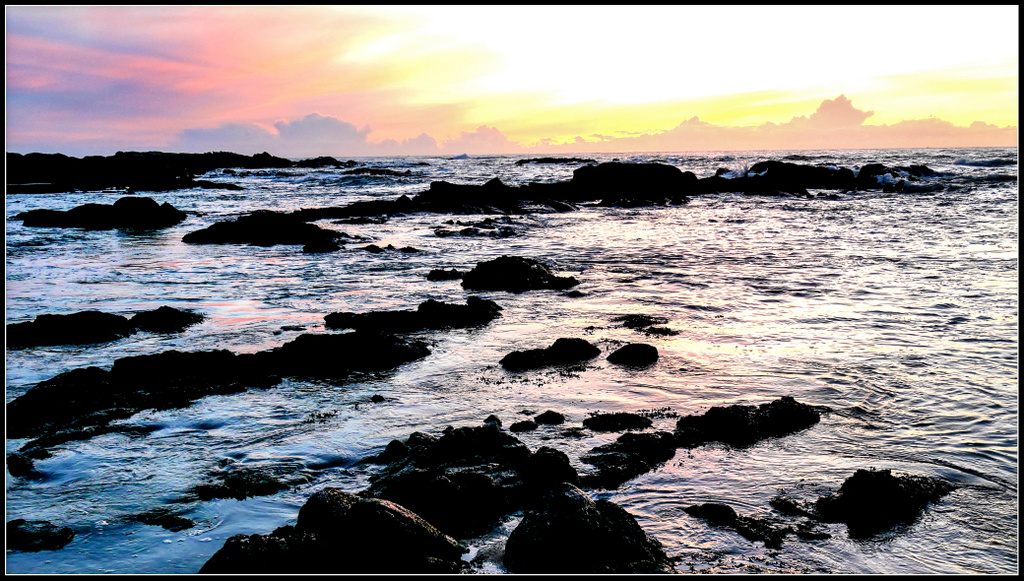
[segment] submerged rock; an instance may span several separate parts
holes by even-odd
[[[452,304],[441,302],[431,299],[420,304],[416,311],[381,311],[365,313],[342,312],[329,314],[324,317],[327,329],[352,329],[392,333],[405,333],[429,330],[472,327],[485,325],[501,315],[501,307],[492,301],[470,295],[465,305]]]
[[[600,349],[583,339],[571,338],[559,338],[548,348],[512,352],[501,359],[500,363],[507,371],[520,371],[556,365],[565,365],[579,363],[592,359],[600,354]]]
[[[595,466],[596,472],[584,476],[581,483],[588,488],[599,488],[614,489],[629,480],[652,470],[675,456],[677,446],[673,434],[666,432],[655,432],[651,433],[625,433],[613,443],[596,447],[580,458],[582,462]]]
[[[332,488],[325,488],[312,496],[300,509],[295,527],[282,527],[267,535],[234,535],[203,566],[199,573],[274,573],[278,574],[315,573],[456,573],[463,569],[462,554],[466,551],[454,540],[408,509],[387,500],[360,497]]]
[[[628,344],[616,350],[607,357],[608,361],[617,365],[638,367],[651,365],[656,362],[659,356],[658,349],[651,345],[635,343],[633,344]]]
[[[309,476],[287,469],[264,467],[231,467],[228,471],[215,475],[212,481],[200,484],[192,488],[191,492],[201,500],[206,501],[217,498],[232,498],[238,500],[243,500],[248,497],[265,496],[274,494],[301,484],[307,483],[311,480]]]
[[[7,549],[14,551],[33,552],[60,549],[72,541],[75,535],[74,531],[68,527],[59,527],[47,521],[37,520],[14,519],[6,523],[6,536],[5,540]]]
[[[700,416],[686,416],[678,420],[675,432],[681,446],[693,447],[714,441],[722,442],[734,446],[748,446],[766,438],[783,436],[799,431],[817,423],[820,419],[820,412],[818,407],[797,402],[791,397],[785,396],[777,400],[757,406],[743,405],[734,405],[725,407],[715,406]]]
[[[593,501],[580,489],[570,484],[559,484],[544,496],[534,509],[528,510],[523,520],[510,535],[505,547],[504,564],[510,573],[585,574],[670,573],[674,570],[660,543],[645,533],[637,524],[634,517],[617,505],[605,500]]]
[[[749,540],[763,542],[767,548],[780,549],[785,536],[797,532],[790,527],[783,527],[777,526],[764,519],[742,516],[738,515],[730,506],[718,503],[705,503],[707,504],[694,505],[683,509],[690,515],[706,520],[714,525],[733,530]]]
[[[188,216],[168,203],[160,204],[150,197],[122,197],[111,205],[91,203],[82,205],[66,211],[40,209],[19,213],[12,219],[21,220],[26,227],[49,227],[82,228],[88,230],[109,230],[113,229],[134,230],[152,230],[165,228],[183,222]]]
[[[898,524],[912,522],[927,504],[937,500],[955,489],[954,485],[940,479],[913,475],[901,476],[893,475],[890,470],[866,470],[860,469],[843,483],[838,492],[818,499],[815,506],[821,519],[827,522],[842,522],[847,524],[851,537],[864,537],[889,529]]]
[[[579,284],[578,280],[573,277],[560,277],[553,275],[549,268],[537,260],[506,255],[493,260],[478,263],[476,267],[463,275],[462,287],[468,290],[502,290],[516,293],[539,289],[565,290]]]

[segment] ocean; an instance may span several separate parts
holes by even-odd
[[[833,410],[808,429],[741,449],[715,443],[680,451],[669,462],[614,489],[588,492],[624,507],[647,533],[661,542],[681,573],[1015,573],[1018,566],[1018,150],[977,149],[619,154],[586,156],[597,161],[660,162],[706,177],[723,168],[738,175],[764,159],[856,169],[868,163],[928,166],[939,174],[916,182],[938,186],[915,194],[857,191],[812,198],[721,193],[696,196],[681,206],[622,208],[582,205],[578,211],[511,216],[468,237],[458,232],[486,217],[423,213],[392,217],[382,224],[317,224],[361,238],[335,253],[303,254],[300,246],[190,245],[183,235],[254,210],[285,211],[415,195],[437,180],[478,185],[496,177],[508,185],[569,180],[580,163],[515,164],[526,156],[363,158],[359,163],[409,175],[348,175],[341,169],[217,170],[199,178],[240,184],[242,191],[195,189],[141,193],[189,213],[183,224],[147,233],[25,227],[11,216],[36,208],[64,210],[89,202],[113,203],[124,191],[6,195],[6,324],[92,309],[125,315],[166,305],[206,314],[206,321],[175,334],[138,333],[110,343],[6,350],[6,402],[60,372],[91,366],[109,369],[116,358],[171,350],[252,353],[284,344],[303,333],[322,333],[328,312],[412,309],[427,299],[463,303],[470,294],[497,301],[503,316],[480,328],[419,332],[432,354],[394,370],[333,381],[287,379],[275,387],[206,397],[186,408],[143,412],[115,424],[126,429],[60,445],[36,464],[40,479],[6,477],[6,519],[45,520],[75,530],[74,541],[56,551],[6,553],[6,573],[192,574],[234,534],[262,534],[294,522],[299,508],[313,492],[329,486],[358,493],[380,467],[358,462],[417,430],[438,436],[446,426],[480,425],[492,413],[507,425],[550,409],[566,415],[566,425],[516,434],[532,451],[546,445],[566,453],[580,473],[591,469],[579,456],[619,435],[579,430],[573,438],[563,432],[596,412],[643,412],[654,419],[652,430],[672,430],[678,417],[706,412],[711,406],[766,403],[784,396]],[[719,501],[750,517],[780,518],[768,501],[781,492],[804,501],[834,492],[859,468],[942,478],[958,488],[926,507],[915,521],[867,538],[851,538],[843,523],[824,525],[831,538],[810,541],[788,536],[781,548],[770,548],[683,512],[690,505]],[[467,292],[456,281],[428,282],[430,269],[466,269],[504,254],[533,258],[580,281],[578,297],[557,290]],[[198,501],[185,493],[226,466],[270,467],[303,476],[299,485],[262,497]],[[512,373],[497,364],[510,351],[546,347],[561,337],[584,338],[604,353],[584,366]],[[523,516],[511,514],[495,530],[468,542],[474,572],[501,573],[504,541]],[[656,346],[661,358],[648,369],[622,368],[604,360],[616,346],[636,341]],[[613,320],[632,313],[662,318],[675,335],[645,335]],[[135,515],[162,509],[192,519],[196,526],[177,531],[135,521]],[[417,248],[418,253],[364,251],[370,245]],[[8,455],[27,441],[6,439]]]

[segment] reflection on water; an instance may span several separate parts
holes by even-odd
[[[572,166],[515,166],[513,157],[477,161],[430,159],[412,178],[348,179],[329,171],[295,170],[292,176],[224,177],[248,188],[243,192],[180,191],[153,195],[193,214],[184,224],[148,235],[23,228],[7,221],[7,323],[91,308],[125,315],[166,304],[205,313],[208,320],[174,336],[142,333],[108,344],[9,351],[6,360],[8,401],[60,371],[91,365],[107,367],[118,357],[176,349],[252,352],[278,346],[304,332],[322,332],[327,312],[411,309],[428,298],[462,303],[468,295],[457,282],[427,282],[431,268],[461,268],[505,254],[542,258],[581,281],[582,298],[554,292],[479,293],[503,306],[503,316],[483,329],[420,333],[433,354],[394,371],[329,382],[289,381],[270,389],[206,398],[188,409],[145,412],[121,423],[146,428],[147,434],[111,434],[59,446],[53,457],[39,462],[40,482],[7,478],[7,518],[45,519],[75,528],[77,539],[59,552],[7,554],[8,571],[19,573],[193,573],[233,534],[265,533],[292,521],[308,495],[326,485],[361,491],[372,469],[355,462],[416,430],[437,434],[447,425],[477,424],[493,412],[508,425],[527,413],[558,410],[576,427],[592,412],[670,409],[677,414],[703,413],[711,405],[765,402],[783,395],[838,410],[807,431],[742,450],[712,445],[680,453],[663,467],[613,490],[593,493],[622,505],[679,560],[680,571],[749,572],[929,573],[1013,572],[1017,561],[1017,190],[1015,182],[981,181],[991,170],[953,161],[1016,156],[1016,150],[929,150],[896,152],[818,152],[837,165],[922,163],[950,173],[945,182],[960,189],[922,196],[859,192],[832,201],[726,195],[699,197],[682,207],[633,209],[587,208],[568,214],[534,216],[523,235],[504,239],[436,237],[432,230],[451,216],[399,215],[380,225],[319,225],[372,238],[375,244],[417,247],[421,254],[370,254],[356,242],[341,252],[305,256],[297,247],[191,246],[180,243],[183,234],[253,209],[294,209],[420,192],[431,179],[481,183],[497,175],[508,184],[569,178]],[[850,540],[843,525],[829,525],[830,540],[804,542],[791,538],[776,551],[688,516],[681,509],[701,502],[725,502],[748,516],[773,516],[768,500],[781,489],[805,501],[834,490],[857,468],[887,468],[940,477],[966,485],[927,509],[916,524],[869,541]],[[550,345],[557,337],[584,337],[608,353],[625,341],[653,343],[662,355],[655,366],[641,371],[618,368],[599,357],[581,369],[507,373],[496,364],[509,351]],[[186,491],[229,462],[294,467],[314,475],[311,482],[269,497],[202,502],[186,499]],[[566,451],[579,471],[592,469],[577,458],[615,434],[568,438],[544,427],[518,436],[533,450],[543,445]],[[113,202],[117,193],[7,197],[7,216],[32,208],[66,209],[87,201]],[[763,159],[751,154],[669,156],[701,177]],[[180,533],[130,522],[130,516],[168,505],[198,524]],[[625,313],[664,317],[677,335],[645,335],[612,321]],[[494,552],[516,518],[474,546],[472,554]],[[675,418],[659,418],[654,429],[672,429]],[[8,453],[24,442],[8,440]]]

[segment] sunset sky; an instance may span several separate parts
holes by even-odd
[[[109,155],[119,150],[268,152],[283,156],[709,150],[969,146],[1016,146],[1018,118],[1019,7],[665,7],[21,7],[6,7],[6,151]]]

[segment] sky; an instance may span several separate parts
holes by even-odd
[[[109,155],[120,150],[269,152],[282,157],[467,154],[993,146],[1017,146],[1019,6],[801,7],[740,6],[400,7],[6,6],[6,150],[10,152],[57,152],[72,155]]]

